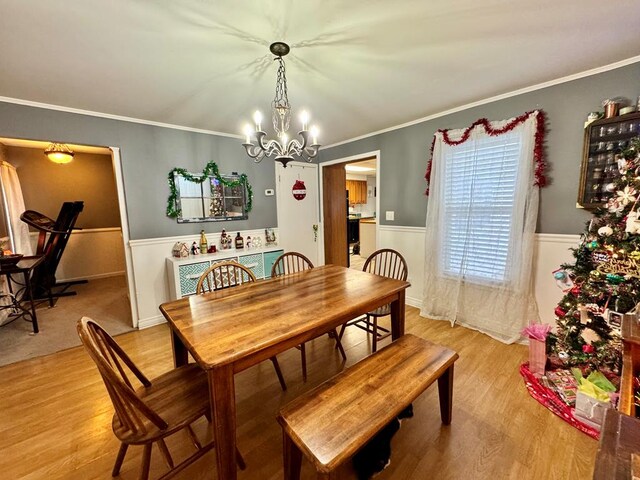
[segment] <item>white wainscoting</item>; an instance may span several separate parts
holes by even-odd
[[[563,293],[557,286],[552,274],[563,263],[572,263],[573,257],[569,249],[578,246],[580,235],[536,234],[536,240],[534,264],[534,288],[541,321],[545,323],[555,324],[554,310]],[[406,304],[420,308],[423,296],[423,289],[425,241],[425,228],[379,225],[379,243],[378,248],[392,248],[398,250],[406,259],[409,271],[409,281],[412,286],[407,290]]]
[[[183,242],[190,246],[194,241],[199,244],[199,235],[182,236],[137,240],[133,240],[129,242],[131,250],[138,316],[137,327],[141,329],[165,322],[164,318],[159,311],[159,305],[170,300],[166,267],[166,258],[171,255],[173,245],[177,242]],[[261,237],[264,245],[264,229],[258,230],[246,230],[240,232],[246,242],[247,236],[256,237]],[[220,233],[206,233],[209,244],[220,245]],[[238,230],[232,230],[230,234],[234,238]],[[277,229],[273,229],[278,239]]]
[[[94,279],[125,274],[124,250],[121,229],[114,226],[114,228],[103,228],[76,230],[70,237],[56,272],[57,281],[69,281],[83,279]],[[30,238],[33,250],[36,251],[38,236],[38,232],[30,232]]]

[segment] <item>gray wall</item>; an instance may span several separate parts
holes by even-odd
[[[275,195],[267,198],[264,193],[265,188],[275,188],[275,172],[273,161],[265,160],[258,165],[247,157],[239,139],[204,134],[70,113],[0,102],[0,137],[7,137],[101,146],[120,147],[131,240],[136,239],[195,234],[204,228],[206,232],[217,232],[223,229],[232,230],[256,229],[277,226]],[[180,224],[165,215],[169,187],[167,181],[168,172],[175,167],[183,167],[192,172],[201,172],[206,163],[213,160],[218,164],[221,173],[236,171],[247,174],[254,193],[253,209],[249,214],[248,220],[189,224]]]
[[[381,150],[381,174],[380,223],[407,226],[425,226],[427,198],[424,194],[426,186],[424,178],[432,137],[437,129],[466,127],[478,119],[485,117],[491,120],[502,120],[536,109],[543,109],[547,115],[546,158],[549,165],[548,173],[549,185],[541,190],[540,210],[537,230],[541,233],[575,234],[581,232],[591,214],[576,207],[583,142],[583,126],[588,112],[602,110],[600,104],[603,99],[619,96],[635,101],[640,93],[640,62],[625,67],[476,107],[411,126],[320,151],[320,158],[322,162],[376,150]],[[384,211],[395,210],[395,222],[385,221]]]
[[[121,227],[116,187],[111,156],[76,152],[72,162],[62,165],[51,162],[40,149],[7,146],[5,150],[7,161],[16,167],[20,181],[26,209],[40,212],[51,218],[56,219],[63,202],[80,200],[84,202],[84,208],[77,221],[77,226],[85,229],[94,228]]]

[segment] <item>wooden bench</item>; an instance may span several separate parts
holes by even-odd
[[[296,480],[300,478],[301,458],[303,452],[315,466],[319,479],[333,479],[338,466],[350,458],[378,432],[438,379],[441,421],[447,426],[451,422],[454,362],[459,358],[456,352],[412,335],[407,334],[283,407],[277,419],[283,428],[285,480]]]

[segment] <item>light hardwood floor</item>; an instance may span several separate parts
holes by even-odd
[[[430,321],[420,318],[416,309],[407,306],[407,331],[454,349],[461,355],[455,369],[452,425],[444,428],[440,423],[437,389],[434,385],[414,403],[415,417],[405,422],[393,441],[392,465],[375,479],[453,479],[470,480],[493,479],[591,479],[597,442],[569,426],[529,397],[518,373],[518,366],[526,357],[526,347],[519,345],[504,345],[482,334],[460,327],[451,328],[448,323]],[[66,479],[75,480],[108,479],[119,445],[111,430],[112,406],[96,369],[82,347],[72,349],[0,368],[0,479]],[[281,431],[274,418],[280,406],[341,370],[341,358],[327,337],[323,336],[307,344],[309,378],[305,384],[302,380],[299,352],[294,350],[278,355],[289,389],[282,393],[270,362],[265,362],[236,376],[238,411],[238,444],[247,462],[247,469],[239,474],[239,479],[274,480],[282,478]],[[117,340],[148,376],[153,377],[171,369],[172,359],[168,326],[161,326],[117,336]],[[370,347],[364,332],[356,328],[348,328],[343,341],[348,357],[347,367],[367,355]],[[194,480],[217,478],[212,451],[175,478]],[[141,448],[131,447],[119,478],[137,479]],[[186,453],[189,447],[188,439],[178,434],[168,442],[171,452]],[[155,478],[165,470],[159,452],[153,449],[151,476]],[[303,460],[302,479],[315,479],[314,470]],[[348,464],[340,473],[342,479],[356,479]],[[209,430],[203,419],[195,430],[204,438]]]

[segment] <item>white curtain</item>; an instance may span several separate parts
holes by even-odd
[[[29,230],[27,224],[20,220],[20,216],[25,210],[25,206],[22,192],[16,168],[12,165],[3,161],[0,167],[0,176],[2,189],[3,207],[6,217],[8,234],[11,239],[13,244],[11,248],[15,253],[20,253],[26,256],[33,255],[32,247],[29,236]]]
[[[447,145],[441,132],[436,133],[432,158],[429,199],[427,212],[424,293],[421,315],[430,319],[445,320],[478,330],[506,343],[517,341],[523,327],[539,319],[532,289],[532,273],[534,238],[538,209],[539,189],[535,184],[534,144],[537,112],[526,120],[507,133],[490,136],[481,124],[472,129],[468,140],[458,145]],[[449,143],[462,138],[463,130],[448,130]],[[503,128],[510,120],[490,123],[493,129]]]

